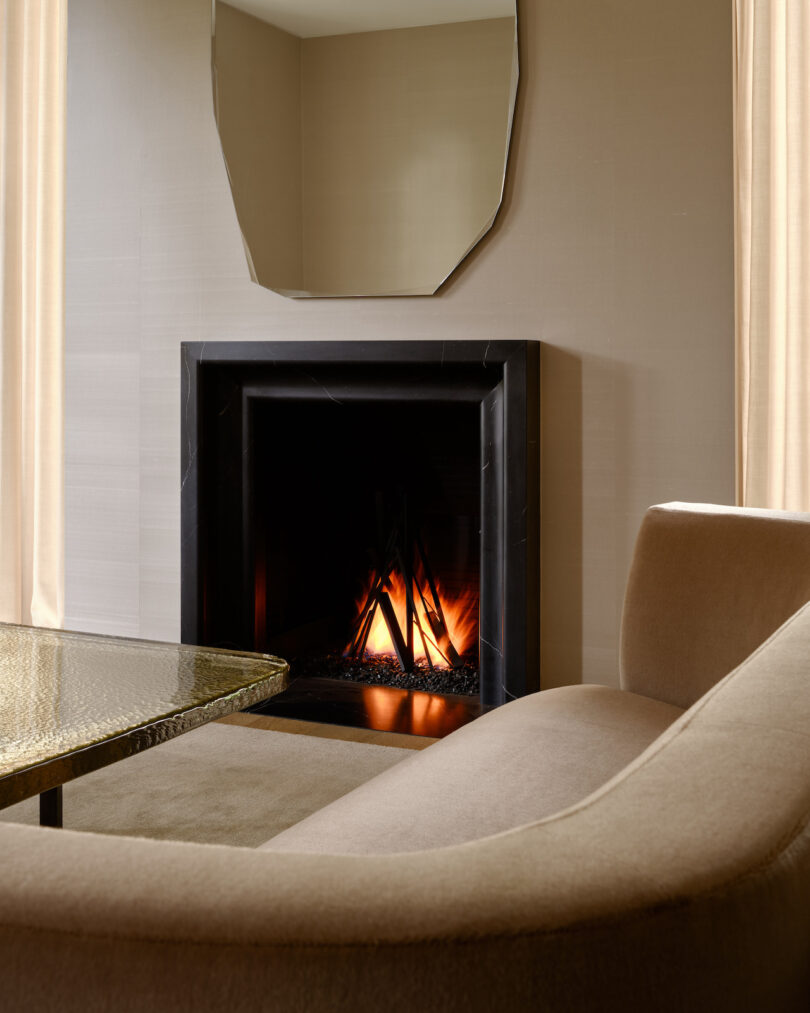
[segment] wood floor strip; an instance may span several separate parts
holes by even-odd
[[[370,729],[342,726],[264,715],[244,713],[236,713],[217,719],[222,723],[297,734],[417,750],[423,749],[439,740],[434,738],[391,732],[383,732]]]

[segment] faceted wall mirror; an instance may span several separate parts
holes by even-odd
[[[215,115],[250,270],[255,282],[290,297],[432,294],[491,227],[501,201],[518,74],[515,0],[233,0],[229,4],[214,0],[212,58]]]

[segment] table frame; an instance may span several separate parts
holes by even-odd
[[[216,661],[227,664],[228,658],[255,661],[257,670],[241,684],[224,689],[221,695],[214,695],[179,706],[174,711],[145,718],[142,723],[84,745],[79,745],[0,775],[0,809],[39,794],[40,825],[61,828],[63,811],[62,786],[68,781],[160,744],[220,717],[261,703],[288,687],[289,666],[285,661],[269,655],[104,636],[42,629],[41,633],[111,642],[120,642],[123,647],[134,644],[202,655],[217,655]],[[38,629],[30,627],[16,627],[35,636]]]

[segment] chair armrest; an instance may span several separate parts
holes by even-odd
[[[621,631],[620,670],[622,688],[687,709],[723,676],[730,672],[810,598],[810,514],[673,502],[649,508],[639,531],[626,590]]]
[[[776,1011],[806,1008],[810,962],[810,834],[810,683],[807,669],[810,611],[805,609],[608,784],[581,803],[541,822],[467,844],[425,852],[380,856],[320,856],[107,837],[5,824],[0,827],[0,973],[8,1009],[74,1011],[93,1009],[254,1010],[547,1010],[765,1008]]]

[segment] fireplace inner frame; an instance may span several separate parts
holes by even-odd
[[[218,554],[240,571],[241,610],[245,616],[240,645],[249,647],[253,589],[251,572],[250,493],[252,457],[256,452],[252,432],[252,408],[257,399],[418,401],[477,405],[480,422],[481,499],[479,648],[480,702],[485,710],[539,688],[539,344],[525,341],[457,341],[259,342],[192,342],[182,343],[181,636],[184,643],[206,644],[207,610],[205,587],[217,566]],[[241,488],[242,501],[228,526],[242,529],[222,532],[219,508],[205,499],[221,473],[231,475],[230,487]]]

